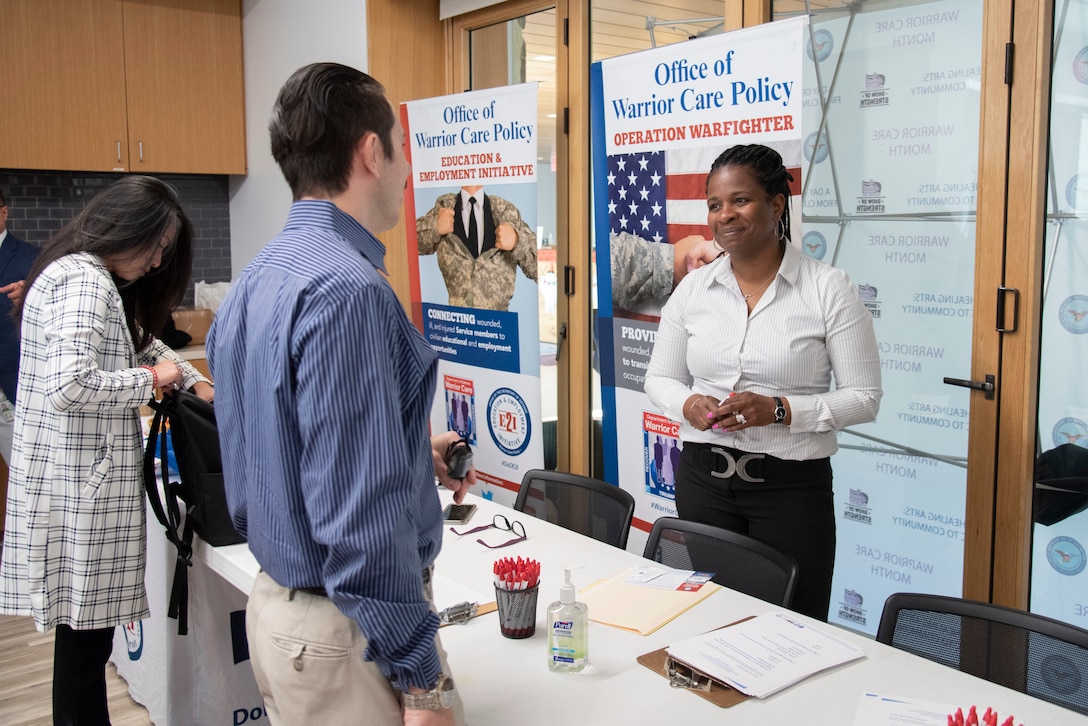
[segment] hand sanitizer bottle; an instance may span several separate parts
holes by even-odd
[[[550,669],[557,672],[576,673],[582,671],[588,664],[588,606],[575,600],[575,590],[571,580],[571,568],[564,568],[565,581],[560,590],[560,599],[549,606],[547,611],[549,632],[548,641],[549,652],[548,663]]]

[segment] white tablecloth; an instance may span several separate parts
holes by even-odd
[[[772,605],[723,589],[651,635],[640,636],[591,622],[589,630],[590,669],[578,675],[552,673],[547,667],[546,607],[558,597],[564,567],[583,565],[574,577],[579,588],[646,561],[639,557],[470,495],[479,508],[470,525],[487,523],[496,511],[524,522],[529,539],[504,549],[490,550],[475,542],[480,533],[460,538],[447,533],[435,570],[479,593],[493,593],[492,564],[499,557],[520,555],[538,560],[542,566],[536,636],[518,641],[500,636],[496,613],[480,616],[464,625],[444,627],[441,634],[470,724],[481,726],[580,724],[700,724],[720,721],[735,725],[826,724],[830,726],[852,726],[860,695],[867,692],[910,697],[934,702],[995,707],[1003,717],[1013,715],[1026,726],[1086,726],[1088,719],[1072,712],[883,645],[850,631],[822,624],[867,650],[866,658],[814,676],[766,699],[750,699],[724,710],[688,692],[670,688],[666,680],[635,661],[639,655],[754,614],[772,609]],[[228,582],[247,593],[258,569],[245,545],[221,548],[200,547],[197,555]],[[498,532],[487,540],[503,541]]]

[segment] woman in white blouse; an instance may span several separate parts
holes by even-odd
[[[830,457],[837,449],[836,430],[875,419],[882,394],[880,365],[872,320],[846,273],[803,255],[790,241],[789,197],[791,177],[776,150],[758,144],[730,147],[715,160],[707,179],[708,226],[723,253],[716,261],[687,275],[664,307],[644,387],[651,400],[670,417],[681,422],[683,446],[675,489],[678,516],[744,533],[792,557],[800,567],[793,609],[826,621],[835,553],[835,524]]]
[[[115,626],[149,617],[144,581],[146,534],[142,460],[143,440],[139,409],[158,389],[169,390],[183,386],[210,401],[213,389],[203,376],[154,337],[187,289],[192,257],[192,228],[172,187],[152,177],[131,176],[97,192],[81,213],[44,247],[27,278],[25,295],[14,311],[21,319],[21,352],[7,518],[0,573],[0,613],[32,614],[39,630],[55,629],[53,696],[54,724],[109,724],[104,668],[112,649]]]

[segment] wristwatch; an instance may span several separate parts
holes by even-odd
[[[429,691],[419,694],[403,693],[403,704],[406,709],[415,710],[430,710],[434,711],[448,708],[453,705],[455,690],[454,680],[446,674],[441,674],[435,686]]]
[[[780,397],[774,396],[775,406],[774,413],[775,423],[782,423],[785,419],[787,415],[787,412]]]

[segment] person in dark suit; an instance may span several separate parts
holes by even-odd
[[[14,409],[16,401],[16,386],[20,348],[19,328],[11,317],[12,306],[22,298],[26,277],[40,249],[17,238],[7,230],[6,226],[9,210],[5,197],[0,191],[0,456],[10,465],[13,434]]]

